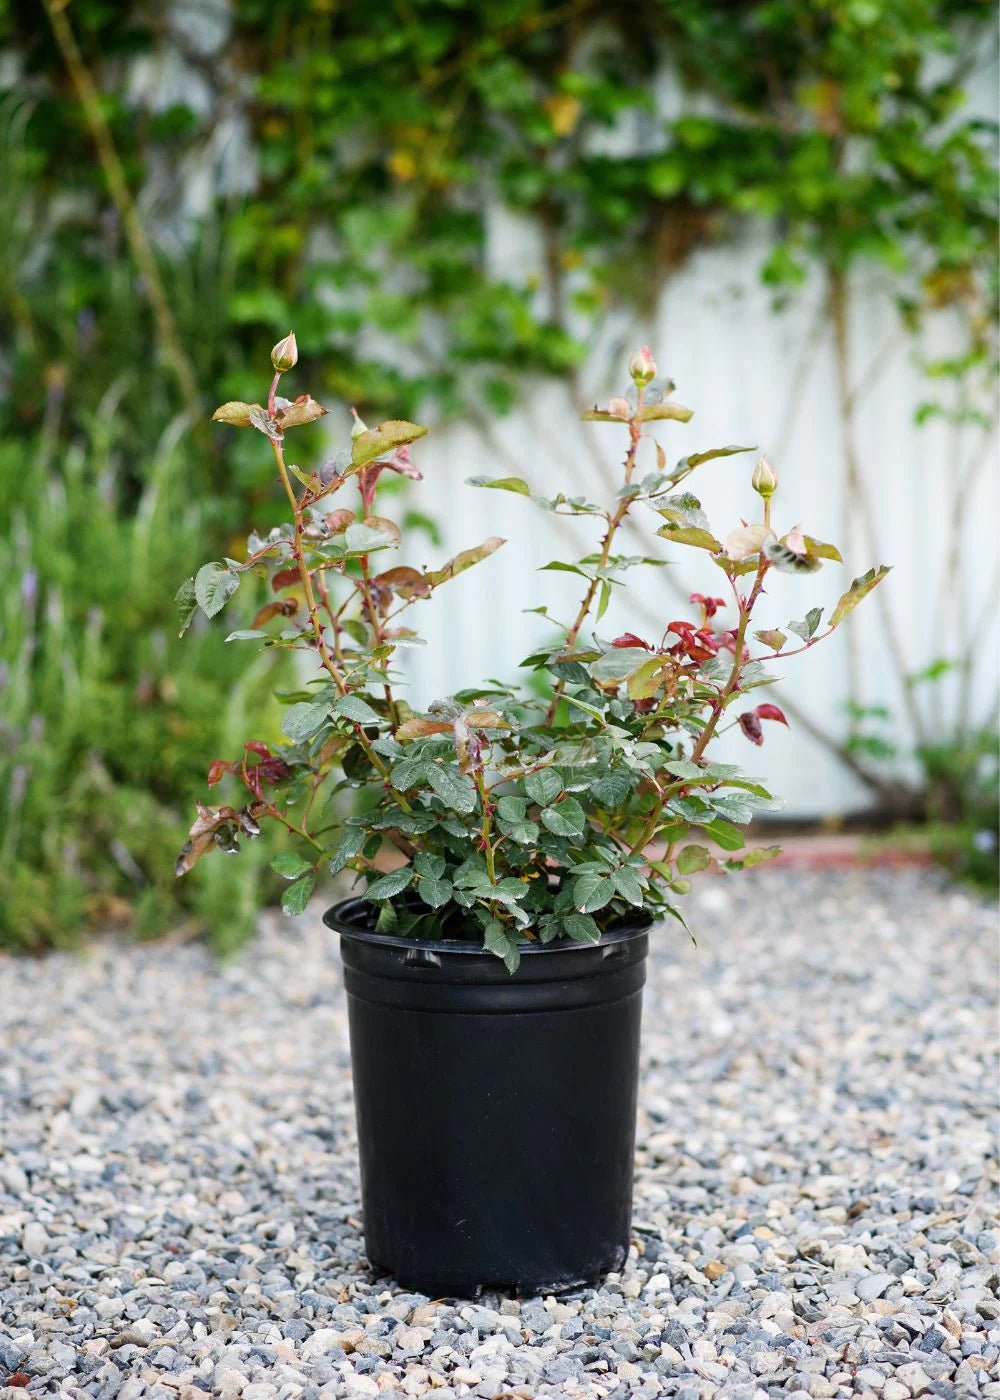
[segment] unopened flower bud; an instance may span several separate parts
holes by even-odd
[[[353,418],[351,433],[352,440],[356,440],[368,430],[367,426],[358,414],[356,409],[352,406],[351,411]]]
[[[775,470],[766,457],[762,456],[755,467],[752,478],[753,489],[766,501],[773,495],[777,487],[778,479]]]
[[[640,388],[647,386],[655,378],[657,366],[648,346],[644,346],[633,354],[629,362],[629,372],[636,386]]]
[[[287,336],[276,344],[271,351],[272,365],[277,372],[282,373],[290,370],[296,365],[298,357],[297,345],[294,333],[290,332]]]

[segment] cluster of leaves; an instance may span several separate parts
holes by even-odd
[[[379,481],[386,471],[418,476],[408,449],[427,429],[397,419],[370,430],[358,419],[350,445],[314,472],[285,462],[285,434],[297,420],[324,412],[308,395],[289,403],[276,390],[297,357],[291,334],[271,352],[275,371],[266,404],[226,403],[214,417],[267,437],[292,513],[292,522],[251,538],[246,559],[208,562],[177,594],[184,628],[196,609],[214,617],[250,574],[267,577],[270,595],[250,630],[230,633],[230,642],[305,651],[317,671],[300,691],[285,693],[284,744],[275,749],[251,739],[238,759],[213,762],[208,783],[236,780],[244,805],[201,806],[176,868],[181,875],[215,847],[231,852],[272,818],[296,838],[274,866],[290,882],[283,905],[289,914],[303,911],[321,871],[356,871],[366,897],[380,908],[378,928],[408,935],[476,937],[516,971],[523,939],[597,941],[606,926],[640,912],[677,916],[672,897],[687,890],[689,876],[722,860],[729,869],[752,865],[772,852],[744,849],[743,824],[774,803],[768,790],[733,765],[712,762],[707,751],[725,714],[739,704],[735,721],[755,745],[763,741],[762,721],[785,721],[778,706],[745,699],[772,679],[769,663],[809,649],[831,633],[888,572],[879,566],[852,583],[821,628],[821,607],[788,624],[799,645],[777,628],[753,631],[763,650],[750,648],[751,624],[770,570],[811,575],[839,552],[795,527],[779,537],[770,520],[777,475],[764,458],[752,473],[764,517],[717,540],[696,496],[677,489],[704,462],[753,450],[733,445],[689,454],[671,468],[650,427],[690,419],[644,349],[631,360],[632,389],[584,417],[624,429],[628,440],[621,487],[611,505],[539,497],[522,478],[474,479],[477,486],[533,497],[547,510],[594,516],[604,530],[597,554],[547,566],[579,575],[587,584],[575,618],[559,623],[553,643],[521,663],[552,681],[548,701],[499,683],[458,693],[417,714],[395,693],[394,653],[420,640],[402,618],[440,587],[493,553],[504,541],[491,538],[435,569],[380,565],[402,538],[395,522],[375,511]],[[709,552],[730,598],[692,596],[698,619],[667,619],[656,641],[628,633],[607,640],[593,630],[628,571],[651,561],[614,553],[615,536],[626,517],[641,512],[669,542]],[[345,820],[337,816],[337,794],[361,788],[366,797]],[[720,630],[715,619],[729,602],[736,626]],[[331,498],[347,490],[357,504],[331,508]],[[640,453],[656,466],[640,474]]]
[[[751,218],[771,232],[763,276],[779,289],[797,286],[813,262],[843,269],[865,261],[890,268],[901,309],[914,323],[926,306],[952,305],[968,314],[973,359],[990,336],[996,215],[990,128],[967,115],[965,88],[990,34],[991,10],[978,0],[856,0],[803,7],[799,0],[741,0],[716,8],[694,0],[658,0],[635,12],[609,0],[573,6],[554,0],[496,0],[488,6],[437,0],[415,7],[235,0],[227,22],[190,26],[184,6],[152,17],[143,0],[73,0],[72,21],[132,189],[173,238],[189,172],[205,159],[221,122],[247,137],[239,200],[218,199],[203,243],[191,245],[170,294],[198,306],[198,293],[212,295],[228,332],[197,377],[241,395],[273,324],[297,318],[304,354],[334,350],[324,389],[379,412],[394,404],[410,414],[431,397],[447,412],[478,390],[496,408],[509,403],[523,369],[562,372],[578,364],[589,321],[621,301],[650,305],[658,282],[707,241],[729,236]],[[74,382],[93,382],[120,332],[109,310],[117,291],[107,265],[121,250],[83,117],[64,81],[62,58],[35,5],[11,4],[0,19],[0,42],[13,61],[7,66],[31,101],[23,125],[35,208],[8,205],[28,244],[12,299],[18,403],[25,403],[45,361],[66,363]],[[500,204],[531,220],[544,241],[544,284],[495,272],[487,255],[489,211]],[[138,59],[186,76],[174,92],[128,76]],[[678,113],[665,114],[657,101],[665,68],[685,94]],[[81,313],[100,353],[86,356],[67,329]],[[207,338],[193,335],[184,345],[202,362]],[[631,129],[640,135],[624,156],[617,136]],[[138,389],[122,406],[138,418],[143,406]],[[378,353],[388,336],[396,354]]]

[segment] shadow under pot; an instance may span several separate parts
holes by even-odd
[[[597,944],[523,943],[520,967],[512,977],[499,959],[471,941],[410,939],[374,932],[374,906],[356,897],[329,909],[324,921],[340,935],[348,1007],[366,1248],[371,1267],[394,1277],[402,1287],[436,1296],[471,1297],[486,1289],[522,1294],[548,1293],[596,1283],[626,1260],[630,1229],[641,1007],[650,920],[644,916],[610,930]]]

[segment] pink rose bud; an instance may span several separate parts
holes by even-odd
[[[297,345],[294,333],[290,332],[287,336],[276,344],[271,351],[272,365],[279,374],[292,369],[296,365],[298,357]]]
[[[779,482],[775,470],[766,457],[762,456],[759,460],[753,472],[752,483],[753,488],[764,500],[768,500],[774,493]]]
[[[644,346],[633,354],[629,362],[629,373],[637,387],[645,387],[655,378],[657,367],[651,352],[648,346]]]

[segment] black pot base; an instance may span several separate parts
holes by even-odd
[[[629,1241],[642,989],[645,977],[648,920],[615,929],[596,944],[524,944],[519,972],[510,977],[501,961],[474,943],[406,939],[371,931],[365,902],[348,899],[324,917],[340,934],[348,1007],[367,1257],[404,1288],[434,1296],[472,1297],[488,1291],[530,1296],[590,1287],[624,1263]]]

